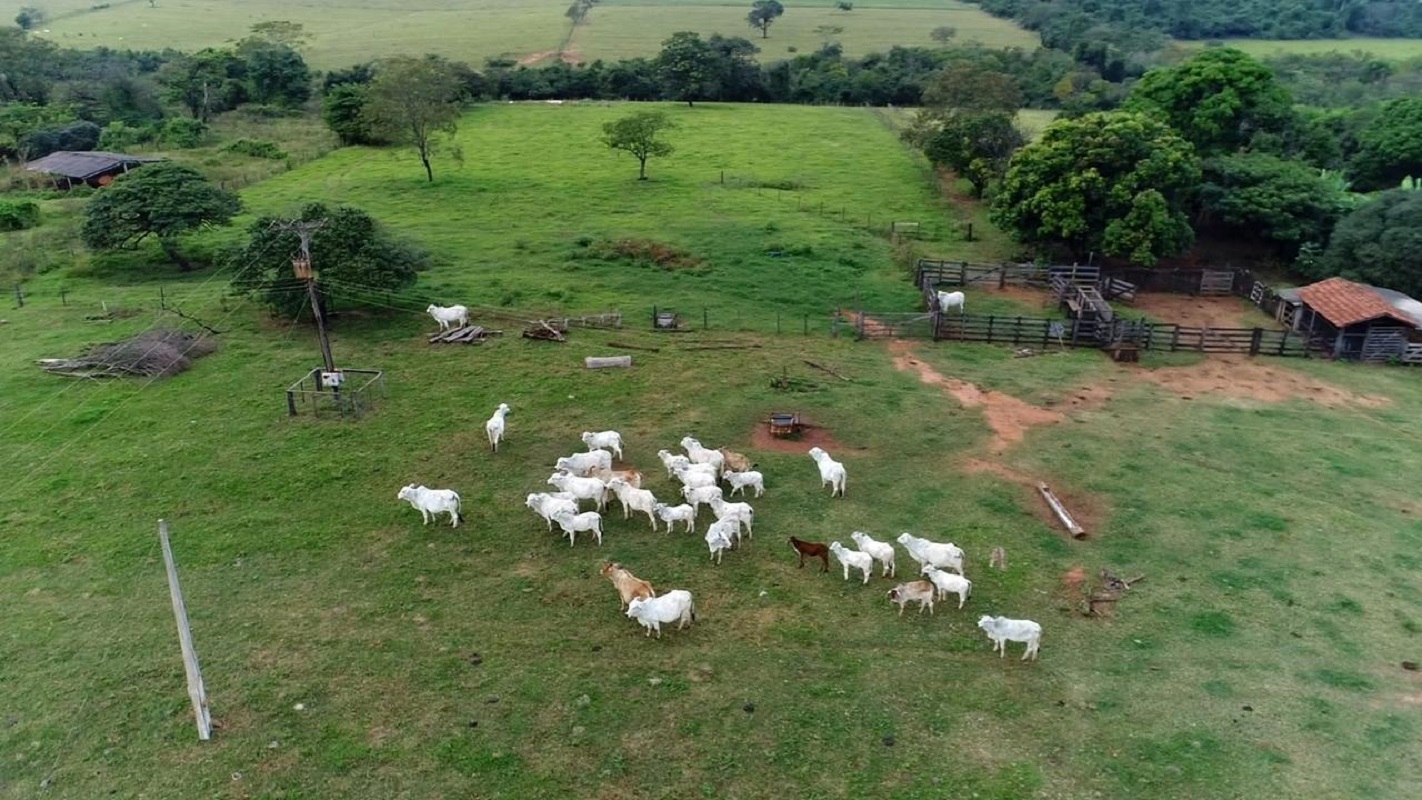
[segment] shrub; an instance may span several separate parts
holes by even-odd
[[[155,138],[156,132],[155,126],[131,126],[119,121],[115,121],[108,124],[101,133],[98,143],[99,149],[107,151],[116,151],[120,152],[131,148],[139,144],[150,142]]]
[[[188,118],[171,118],[163,126],[159,138],[167,146],[183,149],[194,148],[202,145],[207,133],[207,126],[199,120]]]
[[[287,159],[287,153],[274,143],[266,140],[258,140],[241,138],[234,141],[225,146],[222,150],[254,157],[275,160]]]
[[[0,231],[16,231],[34,227],[38,225],[40,220],[40,212],[37,204],[30,201],[11,201],[0,199]]]
[[[666,270],[697,270],[705,266],[705,261],[680,248],[668,244],[646,239],[622,239],[620,240],[599,242],[590,249],[591,254],[596,258],[608,261],[627,261],[637,264],[654,266]]]

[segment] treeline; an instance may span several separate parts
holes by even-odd
[[[1280,39],[1329,39],[1351,36],[1422,38],[1422,5],[1413,0],[1051,0],[973,0],[989,13],[1014,20],[1025,28],[1042,32],[1044,38],[1074,37],[1081,31],[1099,27],[1122,31],[1152,31],[1179,39],[1193,40],[1239,38]]]

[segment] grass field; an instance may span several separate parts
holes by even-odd
[[[1237,39],[1223,40],[1223,44],[1259,58],[1287,54],[1349,53],[1360,50],[1382,59],[1399,61],[1422,57],[1422,39],[1397,39],[1358,37],[1346,39],[1328,40],[1281,40]],[[1178,41],[1176,45],[1192,49],[1206,46],[1203,42],[1190,42]]]
[[[42,34],[65,46],[198,49],[236,41],[255,23],[266,20],[287,20],[303,24],[313,37],[305,52],[312,66],[327,70],[388,55],[434,53],[480,65],[489,57],[523,58],[556,50],[569,31],[564,0],[434,0],[414,5],[396,0],[246,0],[236,3],[213,0],[163,0],[151,8],[147,2],[115,2],[102,9],[92,9],[93,3],[59,0],[45,5],[52,18]],[[978,41],[991,46],[1037,46],[1037,36],[957,0],[870,0],[849,13],[837,11],[826,1],[795,7],[771,28],[771,38],[763,42],[744,20],[750,3],[651,2],[599,4],[573,39],[572,50],[586,60],[654,55],[671,32],[689,30],[755,38],[767,60],[789,57],[788,46],[809,52],[825,41],[814,29],[824,24],[845,29],[835,37],[851,55],[885,50],[894,45],[930,45],[929,32],[941,24],[958,27],[958,41]],[[0,1],[0,19],[10,20],[26,2]]]
[[[343,315],[332,337],[338,363],[387,369],[391,396],[360,424],[285,418],[281,389],[318,361],[312,334],[221,296],[222,272],[187,276],[99,261],[36,278],[24,309],[6,308],[0,354],[0,591],[8,616],[0,647],[0,798],[594,797],[1023,798],[1410,797],[1421,779],[1419,680],[1398,663],[1419,658],[1422,522],[1413,479],[1422,432],[1422,386],[1415,371],[1265,360],[1276,385],[1332,386],[1272,402],[1247,397],[1228,379],[1182,392],[1156,382],[1209,364],[1120,366],[1087,351],[1014,359],[1008,348],[860,343],[827,337],[719,330],[681,335],[576,331],[564,346],[505,337],[479,348],[427,346],[420,313]],[[622,109],[573,105],[490,107],[466,117],[461,138],[469,164],[426,187],[412,159],[375,151],[341,151],[246,190],[253,211],[281,210],[309,198],[354,202],[435,248],[442,262],[414,292],[435,299],[589,311],[675,302],[763,319],[772,308],[823,312],[853,292],[905,311],[916,302],[878,238],[767,193],[722,187],[714,172],[806,181],[818,195],[923,218],[943,210],[892,135],[865,111],[717,106],[679,111],[678,155],[652,165],[649,183],[591,142],[598,123]],[[614,513],[603,548],[556,539],[521,505],[582,430],[618,427],[658,496],[669,491],[652,453],[686,435],[749,452],[768,478],[753,544],[711,567],[699,536],[657,534]],[[856,528],[886,539],[907,528],[964,546],[975,587],[966,609],[897,617],[877,576],[867,587],[795,567],[784,537],[843,539]],[[171,302],[222,330],[223,349],[180,376],[156,383],[63,383],[30,363],[155,324],[158,284]],[[652,642],[616,610],[615,592],[594,571],[601,558],[616,558],[659,587],[693,590],[700,619],[693,629]],[[168,518],[217,730],[211,743],[195,742],[154,528]],[[804,455],[752,447],[751,433],[769,410],[795,408],[828,429],[850,473],[848,498],[830,501]],[[997,454],[990,448],[1003,406],[967,408],[893,363],[909,351],[930,369],[1063,415]],[[703,274],[677,275],[573,257],[577,236],[658,236],[709,259]],[[1072,567],[1146,576],[1108,621],[1078,616],[1061,578]],[[1046,628],[1040,662],[999,659],[973,623],[982,612],[1034,618]],[[461,491],[466,525],[423,528],[394,492],[411,480]],[[1023,477],[1049,481],[1091,525],[1092,538],[1073,542],[1051,527]],[[613,352],[609,340],[641,345],[633,370],[585,371],[582,356]],[[514,406],[507,445],[490,457],[479,426],[499,401]],[[779,239],[813,248],[788,261],[761,257],[770,223]],[[108,325],[82,319],[102,301],[143,313]],[[819,390],[784,395],[767,384],[786,370]],[[1008,572],[985,568],[993,545],[1008,549]],[[708,340],[754,346],[745,350],[685,350]],[[806,367],[807,357],[850,376],[848,383]],[[779,137],[782,151],[748,145]]]

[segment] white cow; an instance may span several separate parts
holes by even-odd
[[[717,521],[711,524],[705,536],[712,558],[719,566],[724,551],[732,547],[733,537],[738,536],[739,523],[735,520],[728,519]]]
[[[965,294],[961,291],[946,292],[940,291],[937,294],[940,313],[945,312],[952,308],[957,308],[961,316],[965,309]]]
[[[505,418],[510,412],[510,407],[505,403],[501,403],[484,426],[493,452],[497,452],[499,443],[505,436],[506,425]]]
[[[432,516],[437,517],[441,513],[449,513],[453,527],[457,527],[460,520],[461,501],[459,496],[455,491],[446,489],[430,489],[422,485],[409,484],[397,492],[397,499],[408,501],[416,509],[422,513],[424,524],[428,525]]]
[[[579,476],[585,477],[596,471],[611,471],[612,461],[612,454],[606,450],[596,449],[587,452],[579,453],[557,459],[555,469]]]
[[[904,545],[910,556],[922,566],[930,565],[943,569],[951,569],[962,576],[963,570],[964,552],[952,543],[937,543],[914,536],[905,531],[896,539],[900,544]]]
[[[863,571],[863,584],[867,584],[873,570],[873,558],[867,553],[845,548],[840,542],[836,541],[831,543],[830,549],[843,566],[845,581],[849,580],[851,567]]]
[[[971,593],[972,583],[961,575],[943,571],[931,565],[924,565],[921,573],[933,583],[937,591],[937,599],[942,600],[950,593],[957,594],[959,598],[959,609],[961,609]]]
[[[658,502],[653,508],[657,517],[667,524],[667,533],[673,532],[674,522],[681,521],[686,522],[686,531],[694,534],[695,520],[695,508],[688,504],[673,506]]]
[[[526,506],[545,519],[548,528],[551,532],[553,517],[565,511],[574,515],[578,513],[578,499],[571,494],[562,492],[552,493],[528,493],[526,500]]]
[[[446,307],[431,304],[426,311],[439,323],[441,331],[448,330],[456,321],[461,328],[468,325],[468,309],[462,305]]]
[[[696,618],[693,598],[689,591],[677,589],[667,592],[660,597],[648,599],[634,598],[630,600],[626,614],[629,618],[636,619],[646,630],[646,635],[650,636],[654,629],[657,633],[657,638],[661,637],[661,624],[678,623],[677,631],[683,629],[686,625],[694,623]]]
[[[860,551],[867,553],[874,559],[880,562],[883,570],[882,575],[886,577],[896,576],[895,551],[891,544],[874,540],[868,533],[856,531],[851,533],[851,537],[858,546]]]
[[[620,434],[616,431],[609,430],[600,432],[585,432],[581,433],[581,439],[590,450],[601,449],[605,448],[615,454],[618,459],[623,459],[623,447]]]
[[[1018,620],[997,616],[983,615],[977,624],[989,637],[994,643],[994,651],[1000,651],[1004,658],[1006,641],[1022,642],[1027,644],[1022,660],[1027,660],[1029,656],[1035,661],[1039,650],[1042,630],[1040,624],[1030,620]]]
[[[817,464],[822,481],[822,486],[830,485],[832,498],[837,492],[841,497],[844,497],[847,474],[843,464],[832,459],[826,451],[818,447],[812,447],[807,453]]]
[[[575,515],[566,511],[562,511],[553,518],[570,538],[570,546],[574,546],[576,534],[582,531],[591,531],[595,536],[598,545],[602,545],[602,520],[600,515],[594,511],[585,512]]]

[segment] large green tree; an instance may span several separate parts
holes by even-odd
[[[1001,177],[1006,171],[1012,155],[1026,143],[1026,138],[1016,125],[1013,114],[1002,112],[954,113],[940,119],[938,129],[927,140],[923,148],[926,155],[933,164],[946,167],[970,182],[977,197],[982,197],[991,183]]]
[[[1393,289],[1422,299],[1422,191],[1396,189],[1376,194],[1339,222],[1322,259],[1310,271],[1310,277],[1321,278],[1335,275]]]
[[[366,145],[383,144],[384,140],[377,134],[365,113],[368,95],[368,85],[356,83],[340,83],[332,86],[323,96],[322,115],[327,125],[338,137],[342,145]]]
[[[384,293],[408,288],[416,282],[416,272],[429,266],[429,254],[419,246],[393,237],[364,210],[348,206],[329,207],[315,202],[304,207],[298,218],[303,221],[326,221],[313,233],[310,245],[311,260],[317,276],[317,294],[324,307],[334,296],[350,303],[385,304]],[[261,300],[277,315],[296,317],[308,301],[303,282],[295,278],[291,256],[300,251],[299,235],[280,226],[281,218],[264,217],[250,224],[248,243],[230,256],[229,263],[236,270],[232,286]]]
[[[949,65],[932,77],[924,87],[923,102],[925,109],[932,113],[963,112],[995,112],[1014,113],[1023,107],[1023,95],[1017,80],[1010,75],[994,70],[990,64],[960,61]]]
[[[245,64],[233,51],[208,48],[168,63],[159,72],[158,79],[165,91],[166,98],[183,106],[193,118],[205,123],[215,114],[232,109],[246,100],[247,88],[244,82]]]
[[[144,166],[119,177],[88,203],[82,228],[82,238],[87,246],[96,250],[110,250],[135,246],[149,237],[156,238],[167,257],[184,272],[194,267],[177,247],[184,234],[213,226],[225,225],[240,211],[241,203],[237,195],[214,185],[194,169],[171,162],[162,162]]]
[[[1198,194],[1201,217],[1205,222],[1225,226],[1238,236],[1262,239],[1274,243],[1285,258],[1292,259],[1304,243],[1324,243],[1338,220],[1352,204],[1352,197],[1336,179],[1303,163],[1262,153],[1243,153],[1207,159],[1203,166],[1203,179]]]
[[[674,151],[673,146],[662,138],[662,133],[677,127],[664,111],[639,111],[617,120],[604,124],[602,141],[611,149],[627,152],[639,160],[639,180],[646,180],[646,161],[652,157],[666,157]]]
[[[768,37],[768,29],[779,17],[783,15],[785,10],[782,4],[777,0],[755,0],[752,4],[752,9],[747,16],[748,25],[761,31],[763,39]]]
[[[311,95],[312,74],[300,53],[290,45],[264,38],[251,37],[238,43],[237,54],[244,62],[244,75],[249,99],[257,103],[287,106],[295,106],[304,103]]]
[[[1131,91],[1124,110],[1151,114],[1166,122],[1205,155],[1235,151],[1247,145],[1256,133],[1277,132],[1289,127],[1293,115],[1289,93],[1282,88],[1271,70],[1243,52],[1230,48],[1212,48],[1203,50],[1186,62],[1176,67],[1154,69],[1146,73]]]
[[[365,114],[375,132],[390,141],[406,144],[415,149],[425,170],[429,182],[433,181],[432,158],[439,146],[456,133],[464,89],[458,73],[448,61],[435,56],[421,58],[395,57],[381,62],[369,87]]]
[[[1373,118],[1358,132],[1358,151],[1351,161],[1350,172],[1361,188],[1374,189],[1395,186],[1405,177],[1422,177],[1422,98],[1411,97],[1394,100],[1384,104]]]
[[[1194,235],[1183,210],[1187,196],[1199,185],[1200,167],[1192,146],[1164,123],[1143,115],[1123,112],[1105,112],[1056,121],[1047,128],[1040,139],[1017,152],[994,198],[991,218],[1022,242],[1063,248],[1079,259],[1093,252],[1151,265],[1161,258],[1187,249]]]
[[[696,100],[714,97],[719,90],[718,59],[712,47],[695,32],[684,31],[675,33],[664,41],[656,60],[657,70],[669,95],[674,99],[686,102],[691,108]]]

